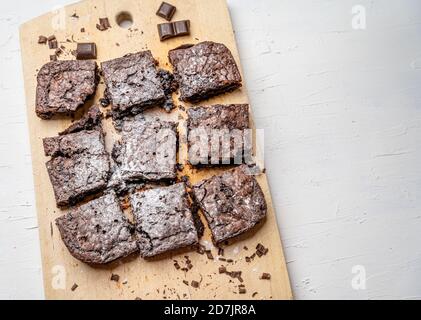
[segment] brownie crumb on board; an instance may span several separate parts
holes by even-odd
[[[267,273],[262,273],[262,275],[260,277],[261,280],[270,280],[271,278],[271,274]]]
[[[245,287],[240,285],[239,288],[239,292],[237,293],[242,294],[246,294],[246,292],[247,292]]]
[[[256,253],[259,257],[263,257],[262,256],[267,254],[269,250],[263,246],[263,245],[259,243],[256,247]]]
[[[40,35],[38,40],[38,44],[46,44],[48,40],[48,38],[44,36]]]
[[[200,285],[198,281],[193,280],[191,283],[191,286],[194,288],[199,288],[199,284]]]
[[[258,293],[258,292],[254,292],[252,295],[253,299]]]
[[[57,56],[55,55],[50,55],[50,61],[57,61]]]
[[[220,275],[221,274],[227,273],[226,272],[227,270],[225,266],[220,266],[218,270]]]
[[[181,267],[176,259],[175,261],[174,259],[174,266],[177,270],[181,269]]]
[[[188,286],[189,286],[189,282],[187,280],[183,280],[183,283]]]
[[[78,286],[75,282],[71,288],[71,291],[75,291],[78,287]]]
[[[214,260],[214,258],[211,251],[210,250],[206,250],[205,252],[208,259],[210,260]]]
[[[224,249],[220,247],[218,249],[218,255],[220,256],[224,256]]]
[[[112,281],[118,282],[120,278],[121,277],[117,274],[112,274],[110,278],[111,282]]]

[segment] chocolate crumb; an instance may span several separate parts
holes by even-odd
[[[225,266],[220,266],[219,269],[219,273],[222,274],[227,272],[225,271],[227,271]]]
[[[55,55],[50,55],[50,61],[57,61],[57,56]]]
[[[50,50],[51,49],[56,49],[58,48],[58,44],[57,40],[53,39],[54,40],[49,40],[48,42]]]
[[[202,255],[205,253],[205,247],[203,245],[199,244],[197,247],[197,251],[196,249],[197,253],[198,253]]]
[[[224,261],[225,263],[226,259],[222,257],[221,257],[219,257],[219,261]]]
[[[109,20],[106,16],[106,18],[99,18],[100,25],[102,25],[105,29],[106,30],[110,28],[111,28],[111,26],[109,22]]]
[[[258,293],[259,292],[254,292],[252,295],[252,297],[255,297]]]
[[[189,284],[187,280],[183,280],[183,283],[188,286],[189,286]]]
[[[178,261],[175,260],[174,262],[174,266],[177,270],[181,269],[180,265],[179,265]]]
[[[198,282],[194,280],[191,282],[191,286],[194,288],[199,288],[199,282]]]
[[[233,263],[234,262],[233,259],[227,259],[226,262],[229,263]]]
[[[218,255],[220,256],[224,256],[224,249],[222,248],[218,248]]]
[[[80,30],[81,33],[84,33],[85,32],[85,28],[82,27]]]
[[[75,291],[78,287],[78,286],[75,282],[71,288],[71,291]]]
[[[52,35],[48,37],[47,40],[50,41],[56,40],[56,39],[55,35]]]
[[[38,43],[39,44],[46,44],[48,40],[47,37],[43,36],[39,36]]]
[[[239,294],[246,294],[247,291],[246,290],[244,287],[240,287],[239,290]]]
[[[243,247],[244,250],[248,250],[248,247],[246,246]]]
[[[143,300],[139,297],[136,297],[135,300]]]
[[[102,98],[99,100],[102,107],[106,107],[109,106],[110,102],[107,98]]]
[[[210,250],[206,250],[205,252],[207,256],[207,257],[209,260],[213,260],[214,258],[211,251]]]
[[[269,280],[271,279],[271,275],[268,273],[262,273],[261,277],[260,278],[260,279],[265,280]]]
[[[75,13],[70,16],[73,18],[79,19],[78,18],[80,17]]]
[[[118,282],[120,278],[121,277],[117,274],[112,274],[110,280],[113,281]]]

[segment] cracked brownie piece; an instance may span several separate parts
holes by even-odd
[[[36,102],[36,114],[43,119],[49,119],[58,114],[70,115],[75,113],[78,108],[84,104],[87,99],[95,93],[98,81],[97,65],[95,61],[76,61],[55,61],[45,64],[40,70],[37,77]]]
[[[112,154],[114,160],[119,167],[122,178],[127,181],[132,180],[144,180],[148,181],[169,180],[176,178],[177,136],[177,124],[174,122],[169,122],[157,120],[145,120],[140,114],[138,116],[127,118],[122,121],[121,128],[121,138],[114,146]]]
[[[46,164],[50,179],[54,190],[56,201],[58,207],[66,207],[74,204],[89,195],[103,190],[107,185],[110,169],[109,156],[105,149],[103,132],[99,130],[87,131],[86,130],[55,137],[47,138],[43,139],[45,155],[53,157]]]
[[[263,192],[253,175],[250,175],[249,169],[245,164],[234,169],[227,171],[222,174],[203,181],[193,186],[193,191],[195,199],[204,213],[206,219],[211,230],[214,243],[219,244],[224,241],[239,235],[251,229],[266,217],[267,207]]]
[[[167,70],[161,69],[158,72],[164,90],[165,96],[165,101],[162,107],[168,112],[175,108],[174,103],[172,97],[172,93],[176,91],[178,88],[178,84],[173,74]]]
[[[123,56],[124,57],[104,62],[101,65],[106,86],[106,96],[112,104],[113,118],[120,118],[129,114],[137,114],[150,106],[163,104],[165,100],[165,94],[161,79],[158,74],[157,66],[157,62],[153,57],[149,50]]]
[[[59,135],[65,135],[67,134],[79,132],[85,130],[100,130],[101,125],[103,117],[102,113],[97,105],[95,105],[90,108],[86,114],[84,114],[82,118],[73,124],[65,130],[59,133]]]
[[[201,106],[189,108],[187,111],[188,118],[187,123],[189,155],[189,162],[193,165],[206,165],[210,164],[214,165],[225,164],[239,164],[243,163],[243,158],[251,148],[251,143],[250,130],[249,111],[249,106],[246,104],[232,104],[230,105],[223,105]]]
[[[105,264],[117,259],[125,257],[137,251],[137,244],[134,235],[134,227],[129,223],[120,206],[118,199],[114,193],[111,192],[103,196],[80,206],[73,208],[66,214],[56,219],[56,224],[60,232],[63,241],[71,254],[77,259],[85,263],[98,264]]]
[[[242,81],[241,76],[235,61],[229,49],[223,44],[208,41],[193,45],[185,45],[169,51],[169,59],[174,68],[174,74],[176,79],[180,86],[180,100],[195,103],[226,92],[232,91],[240,87]]]
[[[136,230],[141,257],[150,257],[181,248],[196,245],[198,244],[198,233],[196,229],[193,214],[191,210],[191,206],[184,183],[180,183],[167,187],[163,187],[144,191],[133,194],[130,199],[135,219]]]

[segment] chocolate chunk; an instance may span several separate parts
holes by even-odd
[[[46,44],[48,40],[47,37],[43,36],[39,36],[38,43],[41,44]]]
[[[111,28],[111,26],[109,22],[109,19],[107,18],[99,18],[100,25],[102,25],[105,29],[106,31],[106,29]]]
[[[50,61],[57,61],[57,56],[55,55],[50,55]]]
[[[56,49],[58,48],[58,44],[57,40],[53,39],[54,40],[49,40],[48,42],[50,50],[51,49]]]
[[[205,252],[207,256],[207,257],[209,260],[213,260],[214,258],[211,251],[210,250],[206,250]]]
[[[224,256],[224,249],[222,248],[218,248],[218,255],[220,256]]]
[[[175,31],[174,33],[173,23],[164,23],[162,24],[158,24],[158,31],[161,42],[167,39],[175,37]]]
[[[78,43],[77,46],[76,54],[76,58],[79,60],[83,60],[96,59],[97,57],[97,53],[96,44],[94,43]]]
[[[178,270],[181,268],[178,262],[179,261],[175,261],[174,263],[174,267]]]
[[[113,281],[118,282],[120,278],[121,277],[117,274],[112,274],[110,280]]]
[[[159,16],[167,20],[167,21],[171,21],[172,18],[175,13],[176,9],[176,7],[168,3],[164,2],[162,2],[157,12],[155,13]]]
[[[260,257],[267,254],[269,250],[263,246],[263,245],[259,243],[256,247],[256,254]]]
[[[85,28],[82,27],[80,30],[81,33],[84,33],[85,32]]]
[[[188,20],[182,20],[184,21],[180,21],[169,23],[158,24],[158,31],[160,38],[161,41],[175,37],[189,35],[190,33],[190,21]]]
[[[56,40],[56,39],[55,35],[52,35],[48,37],[47,40],[50,41]]]
[[[199,282],[194,280],[191,282],[191,286],[194,288],[199,288]]]
[[[239,294],[246,294],[247,291],[246,290],[244,287],[239,287]]]
[[[177,21],[173,23],[173,27],[175,35],[176,36],[182,36],[189,35],[190,33],[190,20],[184,20],[180,21]]]
[[[262,276],[261,274],[260,279],[265,280],[269,280],[271,279],[271,275],[268,273],[262,273]]]

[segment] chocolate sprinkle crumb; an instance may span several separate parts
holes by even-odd
[[[112,274],[110,280],[113,281],[118,282],[120,278],[121,277],[117,274]]]
[[[75,291],[78,287],[78,286],[75,282],[71,288],[71,291]]]
[[[271,279],[271,275],[268,273],[262,273],[261,277],[260,278],[260,279],[265,280],[269,280]]]

